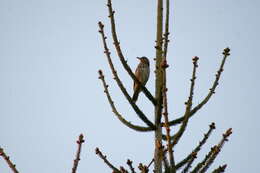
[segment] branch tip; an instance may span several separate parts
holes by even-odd
[[[208,126],[212,129],[216,129],[215,123],[213,122]]]
[[[105,163],[106,165],[107,163],[107,166],[111,168],[113,171],[113,172],[120,173],[120,170],[118,169],[107,160],[107,156],[103,155],[103,153],[98,149],[100,148],[96,147],[95,152]]]
[[[83,134],[81,134],[80,133],[79,138],[77,141],[78,144],[81,144],[85,142]]]
[[[101,153],[100,152],[99,148],[97,147],[96,146],[95,153],[97,154]]]
[[[229,128],[223,135],[224,139],[225,138],[229,137],[232,133],[232,128]]]
[[[128,166],[129,164],[130,166],[133,162],[129,159],[127,161]]]
[[[10,168],[14,173],[19,173],[17,169],[16,170],[16,165],[14,164],[13,163],[10,159],[9,155],[8,157],[7,155],[4,151],[4,149],[0,147],[0,156],[3,157],[3,158],[6,162]]]
[[[193,62],[197,62],[199,59],[199,57],[197,56],[195,56],[192,58]]]
[[[230,55],[230,47],[229,49],[228,47],[223,50],[223,55],[228,56]]]

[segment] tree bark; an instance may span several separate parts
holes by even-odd
[[[162,58],[163,52],[162,53],[163,36],[162,38],[163,32],[163,0],[158,0],[157,5],[157,23],[156,44],[156,68],[155,73],[156,78],[155,83],[155,97],[157,101],[157,103],[155,107],[155,124],[156,128],[155,133],[155,142],[154,163],[154,169],[155,173],[162,173],[162,161],[163,157],[162,142],[162,128],[160,124],[161,124],[162,106],[162,95],[163,79],[163,75],[161,65]]]

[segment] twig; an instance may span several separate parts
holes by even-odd
[[[150,163],[148,165],[148,170],[150,166],[151,166],[154,161],[154,159],[152,159]]]
[[[196,70],[198,66],[197,62],[199,58],[196,56],[192,59],[193,61],[193,69],[191,81],[190,91],[189,95],[188,100],[189,101],[185,102],[186,106],[186,110],[184,116],[185,117],[180,128],[176,134],[174,135],[173,142],[173,148],[176,145],[181,137],[185,130],[190,116],[189,116],[192,105],[194,89],[196,76]]]
[[[112,3],[111,0],[108,0],[107,3],[109,14],[109,16],[111,24],[111,28],[112,36],[117,53],[118,56],[124,68],[135,82],[139,85],[140,85],[142,90],[148,99],[155,105],[156,105],[156,101],[154,97],[152,95],[147,89],[144,85],[142,85],[138,79],[136,77],[127,63],[121,50],[120,44],[117,37],[115,22],[114,15],[115,12],[112,7]]]
[[[120,121],[128,127],[134,130],[144,132],[153,130],[149,127],[146,127],[134,125],[130,122],[124,119],[123,117],[117,110],[112,99],[108,90],[108,85],[107,85],[102,71],[101,70],[97,71],[99,72],[99,78],[102,82],[103,83],[104,91],[107,97],[108,101],[109,102],[112,109],[112,111],[117,117]]]
[[[175,164],[172,146],[171,142],[170,131],[168,115],[168,111],[167,94],[167,90],[168,92],[167,85],[167,78],[166,69],[168,66],[166,58],[167,56],[168,45],[169,39],[168,41],[169,31],[169,0],[167,0],[166,3],[166,13],[165,24],[164,43],[164,52],[163,50],[164,55],[162,63],[163,75],[163,87],[162,91],[163,97],[163,101],[164,113],[163,113],[165,121],[166,136],[167,142],[167,147],[170,163],[170,172],[176,173],[175,167]]]
[[[170,12],[169,8],[170,4],[169,0],[167,0],[166,3],[166,10],[165,25],[164,40],[164,51],[163,51],[165,59],[167,56],[168,44],[169,42],[168,37],[170,33],[169,32],[169,12]]]
[[[118,169],[114,166],[108,161],[106,156],[102,154],[102,152],[98,149],[100,148],[96,148],[95,153],[96,151],[96,153],[109,167],[116,173],[121,173],[119,169]]]
[[[228,137],[232,134],[232,130],[231,128],[229,129],[224,133],[222,138],[218,145],[216,145],[213,147],[212,147],[210,152],[206,155],[202,162],[198,163],[196,167],[190,172],[193,173],[199,173],[197,172],[201,173],[206,171],[213,162],[219,153],[225,142],[228,141]]]
[[[213,171],[212,173],[221,173],[225,172],[225,170],[227,166],[226,164],[222,166],[220,166],[214,170]]]
[[[149,171],[148,167],[147,166],[142,164],[141,162],[138,167],[141,172],[142,173],[148,173]]]
[[[132,107],[140,119],[150,127],[153,129],[155,129],[155,127],[153,123],[149,120],[139,108],[132,100],[132,99],[123,85],[123,84],[119,78],[113,64],[112,59],[111,59],[109,50],[107,46],[106,39],[106,37],[104,33],[104,25],[100,22],[98,22],[100,30],[99,31],[102,37],[104,49],[105,50],[104,53],[106,54],[107,58],[109,64],[115,80],[116,80],[117,83],[122,92]]]
[[[170,171],[174,173],[176,172],[175,167],[175,163],[174,158],[172,145],[171,143],[170,130],[168,116],[168,111],[167,94],[167,80],[166,69],[168,66],[165,56],[164,59],[162,62],[161,66],[163,70],[163,88],[162,92],[163,96],[163,104],[164,110],[163,114],[165,121],[165,126],[164,126],[166,130],[167,147],[170,163]]]
[[[197,153],[195,152],[190,153],[185,159],[184,159],[177,164],[176,163],[176,168],[177,170],[184,166],[185,165],[189,162],[190,162],[190,160],[194,157],[196,157]]]
[[[193,152],[191,156],[191,157],[182,171],[182,173],[187,173],[191,166],[195,158],[197,158],[197,153],[195,152]]]
[[[193,116],[193,115],[207,103],[211,97],[215,92],[216,88],[219,83],[220,78],[222,73],[224,69],[224,65],[228,56],[230,55],[230,50],[229,48],[225,48],[223,52],[223,56],[224,55],[220,66],[218,71],[217,72],[215,80],[213,83],[212,87],[211,87],[209,92],[207,96],[196,106],[190,111],[189,117]],[[179,118],[169,122],[170,126],[179,124],[180,123],[185,119],[185,115]]]
[[[212,132],[216,127],[215,128],[215,123],[213,122],[209,125],[209,129],[205,135],[204,133],[204,136],[202,140],[201,140],[196,148],[184,159],[176,165],[176,169],[178,169],[185,165],[185,164],[189,162],[190,164],[191,165],[196,157],[194,157],[194,155],[196,156],[198,152],[199,152],[201,148],[206,142]]]
[[[198,173],[198,172],[201,168],[206,162],[210,157],[212,154],[214,150],[214,148],[217,146],[213,146],[215,147],[212,147],[210,151],[209,150],[208,154],[206,154],[204,158],[201,162],[196,165],[196,167],[189,173]]]
[[[80,156],[82,144],[86,141],[82,138],[84,138],[83,134],[80,134],[78,140],[77,139],[78,149],[76,155],[76,157],[73,163],[72,173],[76,173],[77,168],[78,166],[79,160],[80,162]]]
[[[127,165],[128,165],[131,171],[131,173],[136,173],[133,167],[132,162],[129,158],[127,161]]]
[[[212,155],[207,161],[205,164],[205,166],[203,166],[200,172],[201,173],[205,173],[207,170],[211,165],[214,161],[221,150],[225,142],[228,141],[228,137],[232,134],[232,130],[231,128],[227,130],[223,135],[222,139],[218,145],[214,148],[214,151]]]
[[[11,162],[13,161],[11,161],[9,156],[7,156],[7,155],[4,151],[4,149],[0,147],[0,156],[2,156],[5,161],[6,161],[8,165],[14,173],[19,173],[17,169],[16,170],[16,165]]]

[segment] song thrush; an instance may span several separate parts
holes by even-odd
[[[143,56],[144,57],[137,57],[140,61],[140,62],[137,67],[135,73],[136,78],[138,79],[143,86],[146,84],[149,78],[150,70],[149,64],[149,60],[148,58]],[[132,98],[134,102],[136,102],[138,98],[139,94],[141,90],[141,85],[136,82],[135,81],[133,87],[134,93]]]

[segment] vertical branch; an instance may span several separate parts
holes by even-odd
[[[0,148],[0,156],[4,158],[3,159],[7,162],[8,165],[14,173],[19,173],[17,169],[16,170],[16,165],[12,163],[9,156],[7,156],[3,149],[4,148]]]
[[[193,59],[193,70],[192,74],[190,90],[189,97],[187,102],[185,102],[186,106],[186,110],[185,112],[184,119],[181,126],[179,130],[174,136],[173,142],[173,146],[175,146],[178,142],[185,130],[190,116],[188,115],[190,115],[190,111],[192,106],[193,96],[194,89],[196,76],[196,70],[198,66],[197,62],[199,58],[196,55]]]
[[[163,97],[163,103],[164,113],[163,113],[165,121],[166,136],[167,142],[167,147],[170,163],[170,172],[171,172],[175,173],[176,171],[172,145],[171,142],[170,131],[168,115],[168,111],[167,94],[168,89],[167,86],[167,79],[166,68],[168,67],[167,60],[167,55],[168,45],[169,39],[168,41],[169,31],[169,0],[167,0],[166,3],[166,14],[165,23],[164,42],[163,59],[161,67],[162,67],[163,71],[163,87],[162,91]]]
[[[76,173],[76,172],[78,165],[78,164],[80,160],[80,156],[82,144],[86,141],[82,138],[84,138],[83,134],[80,134],[78,140],[77,139],[78,149],[76,154],[76,158],[75,158],[72,170],[72,173]]]
[[[169,42],[168,37],[170,33],[169,32],[169,11],[170,13],[169,7],[170,5],[169,0],[166,0],[166,12],[165,25],[164,40],[164,49],[163,51],[165,59],[167,57],[168,43]]]
[[[167,147],[170,163],[170,172],[176,173],[174,157],[173,152],[172,143],[171,145],[170,129],[168,117],[168,111],[167,94],[167,88],[166,83],[167,85],[166,76],[166,69],[168,66],[165,56],[164,59],[161,65],[161,66],[163,70],[163,93],[162,91],[163,97],[163,103],[164,111],[163,113],[165,121],[164,125],[166,130],[166,133]]]
[[[156,128],[155,133],[155,146],[154,159],[154,163],[155,173],[161,173],[162,171],[162,158],[163,152],[160,146],[161,146],[162,140],[162,127],[160,126],[162,109],[162,93],[163,79],[161,65],[160,67],[162,60],[162,46],[163,40],[162,36],[163,28],[163,2],[162,0],[158,0],[157,3],[157,24],[156,43],[156,47],[155,45],[156,51],[156,58],[155,83],[155,98],[157,101],[157,103],[155,107],[155,124]]]

